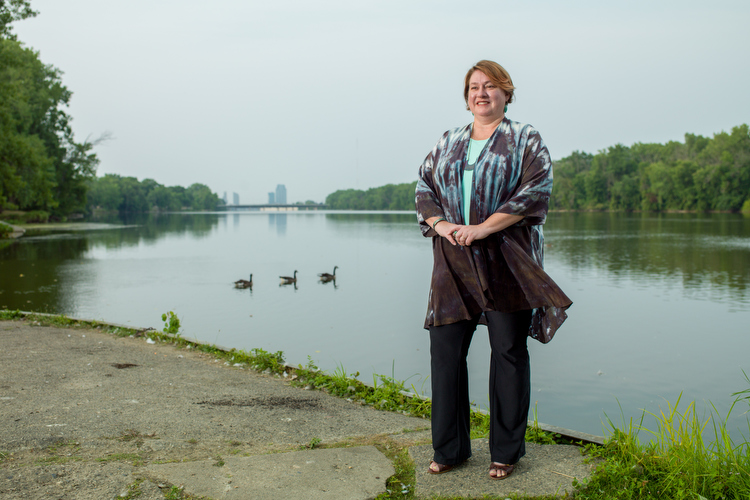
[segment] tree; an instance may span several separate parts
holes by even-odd
[[[70,100],[71,92],[62,84],[60,71],[41,62],[37,53],[12,39],[0,38],[0,162],[0,203],[14,205],[22,209],[51,211],[60,216],[84,209],[87,181],[93,177],[99,160],[91,151],[94,144],[87,141],[83,143],[75,142],[70,124],[71,119],[64,110]]]
[[[194,210],[215,210],[219,203],[218,195],[212,193],[209,187],[203,184],[195,183],[187,188],[186,192],[186,196],[189,202],[189,206]]]
[[[11,23],[16,21],[25,19],[36,16],[39,13],[31,9],[29,0],[0,0],[0,37],[16,40],[11,31]]]

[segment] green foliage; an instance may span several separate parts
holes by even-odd
[[[17,21],[37,16],[37,12],[31,9],[29,0],[0,0],[0,37],[4,37],[15,40],[15,36],[11,33],[11,23]]]
[[[13,231],[12,227],[9,225],[0,222],[0,239],[7,238]]]
[[[119,495],[113,498],[116,500],[133,500],[140,497],[142,493],[140,486],[146,479],[140,478],[133,483],[129,485],[125,496]]]
[[[304,450],[305,449],[309,449],[311,450],[316,448],[322,441],[320,438],[314,437],[313,437],[309,443],[302,445],[300,445],[300,449]]]
[[[728,418],[720,421],[714,408],[710,420],[713,424],[713,441],[706,445],[704,433],[709,421],[702,422],[696,414],[694,402],[689,403],[685,411],[678,410],[680,400],[673,406],[667,402],[668,409],[657,414],[647,413],[656,420],[657,431],[650,430],[643,426],[644,415],[636,426],[631,422],[621,430],[609,422],[613,433],[602,447],[590,445],[585,448],[589,455],[604,459],[590,480],[583,484],[574,483],[578,488],[575,498],[586,499],[723,499],[746,498],[750,490],[750,445],[747,441],[735,446],[729,435],[726,422]],[[653,440],[643,445],[638,438],[638,432],[643,432],[651,436]],[[750,393],[750,389],[738,395]]]
[[[23,318],[24,314],[19,310],[0,310],[0,320],[14,320]]]
[[[96,209],[126,213],[157,211],[178,211],[184,208],[195,210],[215,210],[219,202],[218,194],[212,193],[208,187],[202,184],[196,183],[187,188],[179,186],[166,187],[151,179],[140,181],[134,177],[122,177],[116,174],[108,174],[91,180],[88,185],[89,190],[87,207],[89,211]]]
[[[62,83],[60,71],[40,60],[38,53],[10,38],[0,38],[0,206],[12,205],[24,210],[42,210],[51,212],[56,217],[83,210],[85,203],[86,181],[94,175],[98,160],[92,151],[94,144],[89,142],[77,143],[73,136],[70,117],[65,111],[72,94]],[[15,17],[24,16],[29,11],[27,2],[11,0],[11,10],[16,9]],[[6,2],[0,3],[0,17],[10,12]]]
[[[163,332],[174,335],[179,336],[180,320],[174,312],[170,311],[167,313],[162,314],[162,319],[165,323],[163,330]]]
[[[650,144],[637,143],[630,147],[619,144],[593,155],[577,152],[554,163],[555,181],[549,208],[561,210],[600,210],[604,209],[628,211],[640,210],[649,211],[723,211],[738,212],[750,199],[750,128],[745,124],[734,128],[730,133],[721,132],[710,138],[686,134],[684,143]]]
[[[29,212],[16,211],[12,213],[8,213],[6,219],[10,222],[17,224],[46,223],[50,218],[50,213],[45,211],[38,210],[28,211]]]
[[[390,184],[365,191],[352,189],[335,191],[326,198],[326,205],[332,209],[365,210],[415,210],[415,197],[416,181],[396,185]]]

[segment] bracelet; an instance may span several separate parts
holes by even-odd
[[[433,222],[432,227],[434,231],[435,229],[436,224],[442,221],[446,221],[446,218],[442,217],[439,217],[438,219]]]

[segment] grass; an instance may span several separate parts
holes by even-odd
[[[119,495],[115,497],[115,500],[133,500],[141,496],[142,493],[140,489],[140,485],[146,480],[144,479],[138,479],[133,483],[128,486],[128,490],[126,495],[124,496]]]
[[[735,499],[750,497],[750,445],[746,440],[738,444],[734,443],[727,430],[727,422],[736,404],[746,398],[741,395],[750,394],[750,389],[735,394],[736,398],[725,418],[721,418],[713,405],[712,416],[704,422],[697,416],[694,402],[688,403],[684,410],[680,410],[680,397],[674,405],[666,402],[667,408],[657,413],[644,412],[638,423],[629,422],[618,427],[609,421],[612,434],[603,447],[586,446],[586,454],[604,459],[590,480],[583,484],[574,483],[577,488],[576,498],[584,500],[625,499],[661,499],[666,498],[678,500]],[[655,430],[647,428],[643,422],[653,418]],[[652,438],[647,444],[638,439],[639,434]],[[706,437],[712,438],[707,444]]]
[[[309,443],[302,445],[298,446],[300,450],[304,450],[307,449],[312,450],[319,446],[321,442],[322,442],[320,438],[314,437],[313,437]]]
[[[98,463],[99,462],[126,461],[132,463],[132,465],[137,466],[143,465],[144,461],[143,457],[137,454],[131,453],[116,453],[114,454],[110,454],[105,457],[97,459]]]

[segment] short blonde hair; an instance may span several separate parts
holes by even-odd
[[[492,82],[505,92],[508,97],[507,103],[511,103],[514,98],[514,93],[515,87],[509,74],[501,65],[493,61],[485,60],[481,60],[469,69],[465,77],[464,96],[467,106],[467,110],[469,109],[468,102],[468,97],[470,81],[471,77],[475,71],[480,71],[486,75]]]

